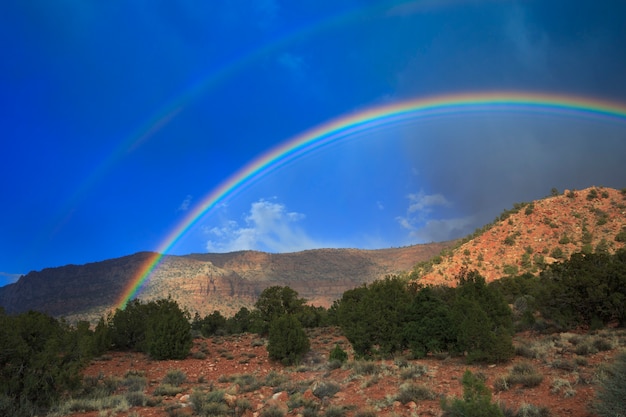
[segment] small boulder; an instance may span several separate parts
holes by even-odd
[[[236,395],[225,393],[223,397],[224,402],[230,407],[234,407],[236,403],[237,397]]]
[[[289,396],[287,392],[285,391],[281,391],[272,395],[272,399],[278,401],[283,402],[287,402],[289,398]]]

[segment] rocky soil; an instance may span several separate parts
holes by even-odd
[[[287,367],[269,360],[264,340],[255,334],[195,339],[191,356],[187,360],[153,361],[142,354],[113,352],[91,363],[84,373],[86,380],[94,384],[115,386],[114,395],[123,400],[109,409],[57,414],[78,417],[119,416],[197,416],[198,398],[205,396],[205,405],[227,415],[258,417],[285,415],[292,416],[361,416],[441,416],[440,397],[462,396],[461,378],[467,368],[484,379],[493,393],[493,400],[514,411],[534,405],[546,415],[574,417],[594,416],[590,409],[599,378],[606,374],[606,366],[618,352],[626,347],[626,331],[622,329],[544,335],[525,333],[514,338],[517,354],[513,361],[503,364],[466,365],[462,357],[431,357],[421,360],[412,360],[408,355],[370,362],[354,360],[349,344],[336,328],[310,330],[311,350],[299,366]],[[538,376],[538,385],[526,387],[520,383],[502,384],[505,377],[515,372],[516,368],[533,369]],[[339,367],[328,361],[329,352],[337,344],[350,353],[349,360]],[[140,381],[136,394],[128,393],[133,380]],[[221,398],[217,403],[206,404],[211,393]],[[130,406],[128,401],[147,405]],[[176,389],[171,382],[179,383]]]

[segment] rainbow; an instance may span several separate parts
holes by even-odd
[[[131,298],[136,297],[142,287],[162,258],[183,235],[202,217],[208,214],[221,201],[248,187],[261,178],[302,156],[310,152],[340,141],[349,139],[360,133],[374,130],[401,123],[413,123],[429,118],[467,113],[502,112],[520,112],[535,115],[556,115],[568,117],[600,119],[622,123],[626,121],[626,104],[593,98],[557,94],[510,92],[483,92],[477,93],[453,94],[414,99],[376,106],[338,117],[296,136],[269,150],[240,169],[205,196],[167,236],[136,272],[116,303],[117,308],[123,309]]]

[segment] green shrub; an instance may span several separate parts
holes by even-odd
[[[543,375],[537,372],[535,368],[528,362],[521,362],[514,365],[511,370],[507,378],[510,385],[514,385],[519,384],[526,388],[530,388],[538,386],[543,380]]]
[[[146,406],[147,402],[148,402],[148,398],[143,392],[137,391],[130,391],[125,394],[125,397],[127,401],[130,406]]]
[[[431,352],[433,353],[447,350],[453,342],[455,338],[450,308],[446,303],[434,289],[430,287],[424,287],[417,292],[408,308],[407,317],[406,321],[403,327],[403,335],[410,348],[414,358],[420,358],[425,356]]]
[[[0,307],[0,411],[0,415],[9,415],[18,417],[39,414],[47,409],[59,399],[61,394],[74,391],[80,387],[80,371],[83,365],[90,357],[89,339],[91,334],[88,328],[73,329],[64,323],[42,313],[31,311],[14,316],[7,316]]]
[[[519,270],[517,266],[515,265],[507,265],[509,264],[505,265],[504,264],[503,271],[506,275],[514,275],[518,274]]]
[[[626,401],[623,400],[626,398],[626,352],[622,352],[616,357],[614,361],[607,369],[605,376],[600,380],[598,389],[596,393],[596,399],[593,406],[595,412],[602,417],[607,417],[622,416],[626,415]]]
[[[381,369],[380,365],[374,362],[370,361],[361,360],[357,360],[350,363],[350,365],[355,375],[375,375],[379,373]]]
[[[135,391],[141,391],[146,387],[147,381],[144,376],[136,375],[127,375],[122,382],[123,385],[127,387],[127,390],[132,392]]]
[[[478,378],[470,371],[466,370],[463,376],[462,382],[463,386],[463,399],[454,398],[450,403],[446,398],[442,399],[441,406],[446,417],[504,417],[502,410],[496,404],[491,402],[491,393],[482,380]]]
[[[262,411],[260,415],[260,417],[284,417],[285,413],[282,409],[277,406],[270,406]]]
[[[400,377],[405,380],[417,378],[427,373],[427,369],[424,365],[416,364],[414,365],[408,366],[400,371]]]
[[[250,392],[255,391],[261,387],[262,383],[255,375],[251,374],[237,374],[228,379],[228,381],[219,381],[222,382],[232,382],[239,385],[241,392]],[[271,384],[267,384],[271,386]]]
[[[576,392],[572,387],[570,382],[568,380],[560,378],[555,378],[552,382],[551,389],[551,393],[556,394],[563,394],[564,397],[567,398],[574,396]]]
[[[186,381],[186,374],[182,370],[178,369],[174,369],[172,370],[168,370],[162,381],[165,385],[166,384],[172,385],[178,387]]]
[[[522,403],[518,409],[515,417],[550,417],[551,414],[548,408],[544,406],[536,406],[532,404]]]
[[[296,291],[287,286],[272,286],[263,290],[255,304],[257,314],[258,314],[256,326],[260,332],[264,334],[268,332],[273,322],[283,316],[288,315],[295,316],[303,310],[306,300],[300,298]]]
[[[168,384],[161,384],[155,388],[153,392],[153,395],[158,396],[174,396],[182,392],[183,388]]]
[[[591,200],[596,199],[598,198],[598,194],[596,189],[594,188],[592,188],[588,193],[586,197],[586,199],[590,201]]]
[[[417,384],[405,384],[401,385],[398,393],[395,398],[395,400],[405,404],[412,401],[417,402],[425,400],[432,400],[436,398],[436,395],[429,389],[423,385]]]
[[[570,372],[576,370],[576,366],[573,362],[566,359],[556,359],[549,365],[553,368],[562,370]]]
[[[337,361],[341,363],[345,362],[348,358],[348,354],[338,345],[340,344],[336,344],[334,348],[330,353],[329,356],[329,360],[332,361]]]
[[[558,243],[561,244],[569,244],[571,241],[567,234],[565,234],[559,239]]]
[[[284,365],[291,365],[298,362],[301,358],[310,349],[310,343],[308,337],[301,324],[295,316],[288,314],[277,318],[271,322],[269,332],[268,344],[267,348],[269,356],[272,359],[281,361]]]
[[[227,416],[229,413],[229,409],[227,405],[224,401],[224,390],[216,390],[207,392],[203,392],[199,390],[194,390],[190,396],[190,402],[195,413],[201,416]]]
[[[459,276],[459,284],[456,290],[456,296],[452,308],[452,321],[456,335],[456,342],[453,348],[458,352],[467,352],[466,362],[502,362],[510,359],[514,354],[514,348],[512,344],[512,334],[513,330],[512,313],[501,293],[492,287],[487,286],[483,277],[475,271],[462,271]]]
[[[345,406],[330,405],[324,414],[325,417],[344,417],[346,414],[347,410]]]
[[[330,398],[340,391],[340,387],[338,384],[331,382],[323,382],[313,389],[313,394],[318,398],[322,399],[326,397]]]
[[[188,312],[181,310],[176,301],[169,299],[156,300],[154,310],[148,319],[146,334],[146,348],[151,357],[158,360],[169,359],[183,359],[187,357],[192,345],[191,326],[189,322],[190,317]]]
[[[289,381],[289,377],[285,375],[272,370],[266,375],[265,380],[265,385],[272,387],[278,387],[285,383]]]
[[[550,253],[550,256],[556,259],[561,259],[565,257],[564,253],[562,249],[558,247],[554,247]]]

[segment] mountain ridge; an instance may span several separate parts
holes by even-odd
[[[312,304],[328,306],[346,290],[384,277],[389,274],[397,274],[410,270],[417,260],[429,259],[454,242],[444,242],[375,250],[345,249],[318,249],[289,253],[269,253],[254,251],[243,251],[219,254],[164,255],[150,277],[143,285],[138,298],[146,301],[170,296],[193,313],[204,315],[219,309],[225,315],[233,314],[242,307],[252,307],[258,296],[266,287],[274,285],[289,285]],[[85,319],[92,322],[116,307],[125,289],[145,264],[153,258],[155,252],[140,252],[127,256],[79,265],[69,265],[28,272],[15,283],[0,288],[0,305],[9,313],[17,313],[33,309],[72,321]]]
[[[626,245],[626,191],[600,187],[591,187],[580,191],[569,190],[527,203],[518,203],[487,225],[466,238],[453,241],[374,250],[325,248],[288,253],[269,253],[250,250],[226,253],[200,253],[184,255],[164,255],[142,287],[138,298],[147,301],[170,296],[191,312],[206,315],[218,310],[225,315],[232,315],[242,307],[251,308],[262,290],[273,285],[290,286],[311,304],[327,307],[347,290],[389,275],[403,275],[426,284],[454,285],[462,268],[475,269],[489,281],[510,275],[529,273],[537,276],[548,264],[566,259],[575,252],[614,252]],[[133,255],[80,265],[70,265],[33,271],[21,277],[17,282],[0,288],[0,304],[8,313],[18,313],[32,308],[71,321],[84,319],[93,322],[116,307],[130,282],[154,256],[155,252],[139,252]]]

